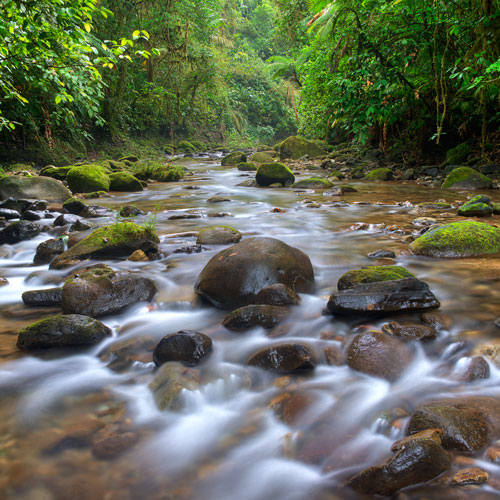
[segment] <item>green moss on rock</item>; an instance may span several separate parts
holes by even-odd
[[[66,211],[67,212],[75,215],[79,215],[84,209],[88,207],[88,205],[78,198],[71,197],[63,203],[63,207]]]
[[[176,149],[181,152],[188,153],[193,153],[197,151],[197,148],[190,142],[185,140],[180,142],[179,143]]]
[[[492,188],[492,180],[488,177],[473,169],[468,167],[459,167],[452,170],[445,179],[441,187],[443,189],[477,189]]]
[[[260,152],[256,152],[251,156],[250,160],[253,162],[261,164],[262,163],[271,163],[274,161],[273,157],[266,153]]]
[[[222,159],[221,164],[223,166],[234,165],[238,165],[239,163],[246,162],[247,160],[245,153],[237,151],[234,151]]]
[[[322,189],[326,189],[332,187],[334,184],[327,179],[318,177],[311,177],[309,178],[300,180],[295,183],[293,187],[299,188]]]
[[[139,180],[144,181],[148,179],[152,179],[161,182],[172,182],[180,180],[184,175],[185,172],[184,167],[167,164],[162,162],[152,161],[148,161],[146,162],[140,162],[140,164],[136,165],[133,171],[134,176]]]
[[[263,164],[258,167],[256,175],[256,182],[261,186],[269,186],[276,183],[280,183],[284,186],[289,186],[293,184],[295,180],[295,177],[291,170],[284,164],[276,162],[274,163]]]
[[[289,159],[299,159],[306,155],[311,158],[313,158],[324,155],[325,151],[315,143],[298,136],[290,136],[279,144],[280,160]]]
[[[68,184],[72,192],[77,193],[87,193],[97,191],[109,191],[110,183],[110,179],[106,171],[103,167],[95,165],[82,165],[84,166],[74,167],[68,172],[67,179]]]
[[[422,202],[416,206],[428,209],[446,209],[451,208],[451,204],[444,202]]]
[[[475,216],[480,217],[491,216],[493,212],[493,208],[486,203],[479,200],[472,199],[462,205],[458,210],[458,215],[469,217]],[[474,198],[480,198],[479,196]]]
[[[206,228],[200,231],[198,235],[196,243],[201,245],[206,244],[232,244],[237,243],[241,240],[242,236],[240,232],[234,228],[230,226],[219,225]]]
[[[247,162],[242,162],[238,164],[238,170],[243,171],[256,171],[258,167],[257,166],[255,163]]]
[[[134,155],[127,155],[118,159],[119,162],[128,162],[134,163],[140,160],[139,159],[138,156]]]
[[[130,174],[126,172],[115,172],[109,176],[110,178],[110,190],[114,191],[129,192],[142,191],[143,187],[141,183],[137,178]]]
[[[389,281],[415,277],[412,273],[403,267],[399,266],[370,266],[364,269],[362,269],[349,271],[343,274],[338,281],[338,290],[350,289],[357,285],[385,281]]]
[[[432,229],[425,233],[410,244],[410,249],[414,254],[435,257],[457,258],[464,257],[472,257],[500,253],[500,229],[485,223],[470,221],[462,221],[448,224]]]
[[[472,147],[467,143],[462,143],[453,148],[449,149],[446,153],[446,157],[445,161],[441,164],[441,168],[448,165],[459,165],[465,162],[472,151]]]
[[[51,166],[47,166],[40,170],[39,175],[53,178],[59,180],[65,180],[69,171],[74,168],[74,164],[69,166],[59,167]]]
[[[392,171],[388,168],[378,168],[369,172],[365,175],[365,179],[367,180],[382,181],[387,181],[392,179],[393,177]]]

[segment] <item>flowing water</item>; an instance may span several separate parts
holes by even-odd
[[[455,220],[456,210],[421,212],[413,204],[443,198],[450,202],[466,199],[463,194],[402,183],[352,183],[359,191],[340,198],[317,192],[237,186],[252,175],[221,167],[217,157],[186,161],[193,175],[178,183],[152,185],[144,192],[111,196],[97,202],[111,209],[130,204],[155,213],[163,258],[152,262],[111,261],[115,269],[137,270],[154,279],[160,291],[152,304],[139,304],[103,321],[113,329],[113,337],[92,349],[28,354],[16,351],[17,330],[57,310],[24,308],[21,292],[60,285],[69,271],[48,271],[48,266],[33,266],[35,249],[49,234],[11,246],[5,245],[0,256],[0,273],[10,281],[0,291],[0,497],[12,499],[138,499],[275,500],[359,498],[343,486],[345,480],[361,469],[389,458],[391,442],[403,436],[408,416],[418,403],[437,396],[500,395],[500,370],[490,363],[491,377],[466,385],[458,376],[473,345],[495,340],[500,332],[493,322],[500,314],[500,261],[496,258],[456,260],[427,259],[410,255],[405,237],[418,229],[412,222],[417,216],[432,216],[440,222]],[[429,283],[451,322],[434,343],[417,345],[418,355],[402,376],[393,384],[355,371],[337,362],[344,338],[363,329],[379,329],[385,321],[341,321],[321,313],[342,272],[376,263],[398,263]],[[192,290],[199,272],[220,247],[212,246],[199,253],[174,253],[178,249],[195,245],[195,232],[214,224],[231,225],[247,236],[272,236],[300,249],[310,256],[316,276],[315,295],[303,295],[301,304],[285,322],[270,332],[257,327],[243,333],[228,332],[220,325],[225,313],[196,300]],[[199,389],[183,392],[179,411],[158,411],[148,386],[156,373],[150,350],[164,335],[183,329],[199,330],[213,337],[213,354],[200,366],[185,373],[200,382]],[[259,348],[280,341],[305,341],[316,353],[320,362],[311,376],[279,377],[244,366],[249,356]],[[104,428],[113,428],[130,440],[127,450],[112,457],[101,457],[90,444]],[[500,495],[500,468],[480,457],[461,459],[479,465],[490,473],[489,485],[461,492],[461,498],[494,498]],[[456,498],[458,494],[438,486],[415,489],[415,498]],[[392,262],[368,259],[368,252],[389,247],[399,256]],[[170,220],[170,216],[199,213],[200,219]],[[211,196],[222,196],[232,201],[207,204]],[[138,218],[139,222],[152,222],[149,215]]]

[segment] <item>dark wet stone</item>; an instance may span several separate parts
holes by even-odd
[[[143,211],[132,205],[120,208],[120,216],[125,217],[134,217],[139,215],[143,215],[144,213]]]
[[[156,365],[159,366],[170,361],[179,361],[191,366],[199,364],[201,360],[211,352],[212,348],[212,341],[210,337],[200,332],[186,330],[170,334],[164,337],[156,346],[153,353],[153,359]]]
[[[173,215],[168,218],[168,220],[177,220],[194,219],[198,219],[202,217],[201,214],[180,214],[178,215]]]
[[[407,278],[398,280],[371,283],[355,286],[354,288],[335,292],[331,295],[327,306],[329,311],[334,314],[342,315],[383,313],[401,311],[418,311],[438,308],[440,303],[429,289],[427,284],[415,278]]]
[[[460,399],[445,399],[427,403],[417,408],[411,416],[407,429],[407,434],[412,434],[430,428],[438,428],[443,431],[442,440],[444,448],[455,451],[476,452],[488,445],[492,438],[500,435],[500,401],[494,398],[486,397],[468,397]]]
[[[74,231],[86,231],[93,228],[94,227],[92,224],[84,220],[79,219],[73,224],[72,229]]]
[[[80,215],[83,210],[87,207],[87,204],[81,200],[77,198],[70,198],[70,199],[66,201],[63,205],[63,207],[67,213],[75,215]]]
[[[258,326],[268,329],[272,328],[282,321],[289,313],[288,308],[280,306],[266,305],[247,305],[233,311],[223,319],[222,324],[224,327],[230,330],[241,330]]]
[[[389,258],[394,258],[397,256],[396,255],[393,251],[389,250],[381,249],[383,250],[378,250],[368,254],[368,257],[376,259]]]
[[[258,293],[255,298],[255,303],[260,304],[280,306],[285,306],[298,305],[300,302],[300,297],[294,290],[281,283],[275,283],[275,284],[264,287]]]
[[[302,293],[312,293],[314,286],[314,272],[310,261],[307,255],[298,249],[272,238],[248,238],[237,244],[221,251],[210,260],[202,271],[197,280],[195,287],[197,293],[211,302],[217,307],[225,309],[232,309],[253,303],[258,292],[266,286],[278,283],[283,283],[295,291]]]
[[[60,214],[55,220],[53,224],[55,228],[56,227],[62,226],[71,225],[75,224],[79,219],[78,216],[71,214]]]
[[[131,432],[118,432],[113,429],[111,425],[109,428],[105,428],[98,432],[92,441],[92,450],[94,457],[101,459],[112,459],[117,457],[128,451],[130,449],[138,442],[138,437],[137,433]]]
[[[401,374],[411,363],[413,359],[414,353],[413,349],[406,343],[392,336],[379,332],[366,332],[354,336],[347,346],[344,356],[347,364],[355,370],[391,381],[396,380]]]
[[[62,288],[58,287],[59,288],[52,288],[48,289],[27,291],[22,294],[22,299],[25,305],[30,306],[37,307],[60,306],[62,299]]]
[[[34,211],[30,210],[25,210],[27,211],[24,211],[21,217],[22,220],[33,221],[41,220],[42,219],[42,215]]]
[[[62,300],[62,309],[65,314],[81,314],[93,317],[98,317],[116,313],[131,305],[144,301],[151,301],[156,293],[156,286],[152,280],[133,273],[116,272],[106,267],[102,269],[96,268],[76,274],[66,281],[63,287]]]
[[[392,495],[402,488],[431,480],[451,468],[451,459],[448,453],[435,441],[429,439],[409,442],[406,446],[392,457],[384,464],[368,468],[358,473],[348,481],[347,485],[362,494],[388,496]]]
[[[45,200],[37,200],[30,204],[29,209],[33,211],[42,211],[47,210],[49,206],[49,202]]]
[[[106,337],[111,335],[111,330],[101,322],[90,317],[73,314],[68,315],[61,315],[49,317],[35,323],[19,331],[17,345],[19,349],[39,349],[57,347],[84,346],[89,346],[98,343]]]
[[[205,250],[207,250],[201,245],[189,245],[191,246],[187,246],[176,249],[173,253],[185,253],[187,254],[200,253]]]
[[[489,478],[489,474],[485,471],[476,467],[472,467],[461,470],[454,475],[451,480],[451,483],[459,485],[480,484],[487,482]]]
[[[51,262],[56,256],[64,252],[64,243],[62,239],[56,238],[58,239],[50,239],[43,242],[38,245],[34,259],[34,264],[43,264]]]
[[[15,210],[19,213],[23,212],[27,209],[32,207],[32,202],[28,200],[11,198],[9,198],[4,201],[0,203],[0,207],[3,209],[8,209]]]
[[[426,312],[420,315],[420,317],[423,323],[429,326],[438,332],[445,330],[449,330],[451,326],[451,318],[447,316],[443,313],[435,311],[430,312]]]
[[[2,217],[8,220],[14,219],[18,219],[20,218],[20,214],[17,210],[5,208],[0,208],[0,217]]]
[[[252,355],[247,362],[248,365],[281,373],[292,373],[313,370],[317,364],[315,355],[309,347],[303,344],[295,343],[287,343],[263,348]]]
[[[485,379],[489,378],[490,374],[490,368],[488,362],[481,356],[474,356],[467,361],[469,361],[466,369],[461,378],[464,382],[473,382],[478,380]]]
[[[411,323],[399,323],[395,321],[392,321],[382,326],[383,331],[392,335],[399,337],[403,340],[417,340],[426,341],[435,339],[437,335],[435,330],[426,325]]]
[[[18,222],[11,223],[0,232],[0,243],[14,244],[26,240],[31,239],[38,235],[44,228],[41,226],[28,221],[16,221]]]
[[[84,208],[80,214],[81,217],[88,218],[98,218],[109,214],[109,211],[101,206],[92,205]]]

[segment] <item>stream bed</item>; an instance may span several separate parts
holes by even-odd
[[[112,337],[89,349],[29,354],[16,350],[18,329],[59,310],[26,308],[20,299],[24,291],[60,286],[70,271],[56,271],[32,264],[37,245],[51,236],[47,234],[0,249],[0,274],[10,282],[0,292],[0,497],[19,500],[161,499],[246,500],[324,500],[365,498],[344,486],[346,480],[362,469],[388,459],[392,443],[404,436],[408,417],[418,404],[437,397],[500,396],[500,369],[489,360],[490,377],[467,383],[460,377],[467,355],[482,344],[498,342],[500,331],[494,322],[500,314],[500,259],[496,257],[450,260],[412,256],[408,250],[408,236],[420,228],[412,223],[419,217],[431,217],[442,223],[458,220],[456,209],[422,210],[415,205],[442,199],[452,204],[466,199],[466,194],[404,183],[350,182],[358,190],[338,197],[322,191],[238,186],[254,175],[220,165],[218,157],[184,160],[191,174],[179,183],[153,184],[140,193],[115,194],[93,202],[113,210],[132,204],[153,215],[138,216],[134,222],[156,224],[162,257],[152,262],[106,261],[112,268],[136,271],[154,280],[159,291],[152,304],[137,304],[121,313],[101,320],[114,331]],[[315,294],[301,296],[301,304],[277,327],[269,331],[257,327],[237,334],[220,326],[226,313],[196,299],[193,288],[203,267],[223,246],[204,245],[202,252],[187,253],[195,244],[197,231],[218,224],[230,225],[247,236],[274,237],[308,254],[315,272]],[[343,320],[322,313],[343,272],[375,264],[395,264],[403,266],[430,285],[448,322],[435,341],[416,345],[417,356],[394,383],[352,370],[341,361],[344,338],[361,331],[378,330],[395,316],[369,320]],[[214,344],[212,355],[196,368],[186,368],[186,375],[197,380],[199,388],[182,392],[182,403],[176,411],[159,411],[149,387],[156,370],[150,351],[165,335],[181,330],[197,330],[210,336]],[[282,340],[305,343],[315,351],[319,364],[310,375],[280,376],[245,366],[250,355],[260,348]],[[456,456],[454,464],[474,465],[490,473],[488,482],[480,486],[458,488],[449,484],[449,475],[428,485],[408,489],[397,498],[500,498],[500,467],[481,454]],[[396,259],[371,260],[367,254],[386,247],[396,252]],[[114,222],[115,216],[96,219],[99,225]],[[419,314],[397,315],[397,319],[415,320]],[[215,195],[231,201],[207,203]],[[200,217],[179,219],[183,214]],[[497,191],[491,199],[500,201]]]

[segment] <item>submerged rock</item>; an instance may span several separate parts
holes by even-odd
[[[241,240],[242,236],[239,231],[229,226],[214,226],[201,230],[198,235],[196,242],[197,245],[203,245],[208,244],[217,245],[232,244],[237,243]]]
[[[360,493],[370,495],[391,496],[402,488],[431,480],[448,470],[451,466],[451,457],[438,443],[431,439],[411,441],[407,444],[384,464],[368,468],[358,473],[348,481],[347,485]]]
[[[399,280],[376,282],[356,286],[350,289],[334,292],[330,297],[327,307],[331,313],[341,315],[383,313],[399,311],[419,311],[438,308],[440,303],[429,289],[427,284],[415,278],[406,278]]]
[[[106,337],[111,335],[111,330],[101,322],[92,318],[86,316],[74,314],[69,315],[53,316],[39,321],[19,331],[17,343],[18,348],[23,349],[39,349],[55,347],[84,346],[89,346],[97,343],[101,341]]]
[[[355,370],[391,381],[396,380],[412,361],[414,354],[414,350],[406,343],[392,336],[379,332],[366,332],[354,336],[349,343],[345,351],[345,360],[348,365]]]
[[[97,229],[55,259],[51,264],[50,268],[57,268],[64,265],[64,261],[71,260],[81,260],[89,258],[104,258],[127,257],[136,249],[140,249],[147,253],[156,252],[159,239],[155,232],[148,228],[143,227],[131,222],[123,222]]]
[[[492,187],[492,180],[488,177],[473,169],[468,167],[459,167],[452,170],[447,176],[441,186],[442,189],[463,189],[468,190],[490,188]]]
[[[62,293],[62,309],[65,314],[80,314],[93,317],[98,317],[116,313],[128,306],[145,301],[151,301],[156,293],[156,286],[152,280],[133,273],[112,271],[109,267],[95,268],[74,275],[65,282]]]
[[[197,280],[195,287],[196,293],[207,299],[217,307],[224,309],[232,309],[254,303],[256,294],[264,287],[277,283],[284,284],[296,292],[305,293],[312,293],[314,285],[314,272],[310,261],[307,255],[298,249],[272,238],[248,238],[237,244],[221,251],[210,260],[202,271]]]
[[[426,341],[435,339],[437,335],[435,330],[429,326],[415,323],[399,323],[395,321],[392,321],[382,326],[383,331],[392,335],[399,337],[403,340],[417,340]]]
[[[341,276],[337,284],[338,290],[344,290],[352,288],[358,285],[377,282],[397,280],[405,278],[416,278],[411,272],[400,266],[369,266],[364,269],[348,271]]]
[[[0,179],[0,199],[12,198],[19,199],[41,199],[51,201],[64,201],[71,197],[71,192],[59,181],[49,177],[37,176],[30,177],[14,176],[7,176]]]
[[[158,366],[170,361],[179,361],[191,366],[194,366],[200,363],[200,361],[210,353],[212,349],[212,341],[210,337],[200,332],[186,330],[170,334],[164,337],[157,345],[154,350],[153,355],[154,363]]]
[[[370,258],[376,259],[391,258],[395,258],[396,256],[395,252],[391,250],[383,249],[369,253],[368,256]]]
[[[274,163],[268,163],[262,164],[258,167],[255,180],[259,186],[271,186],[274,184],[278,183],[284,186],[290,186],[295,182],[295,177],[291,170],[285,164],[276,162]]]
[[[307,345],[296,343],[287,343],[263,348],[251,356],[246,364],[283,374],[300,372],[313,370],[317,363],[316,358],[313,352]]]
[[[233,311],[222,320],[222,325],[229,330],[241,330],[259,326],[267,329],[271,329],[283,320],[289,313],[288,308],[282,306],[264,305],[247,305]]]
[[[499,253],[500,251],[500,229],[485,223],[470,221],[465,221],[461,222],[456,222],[440,226],[429,230],[410,244],[410,249],[414,254],[435,257],[445,257],[450,258],[471,257]]]

